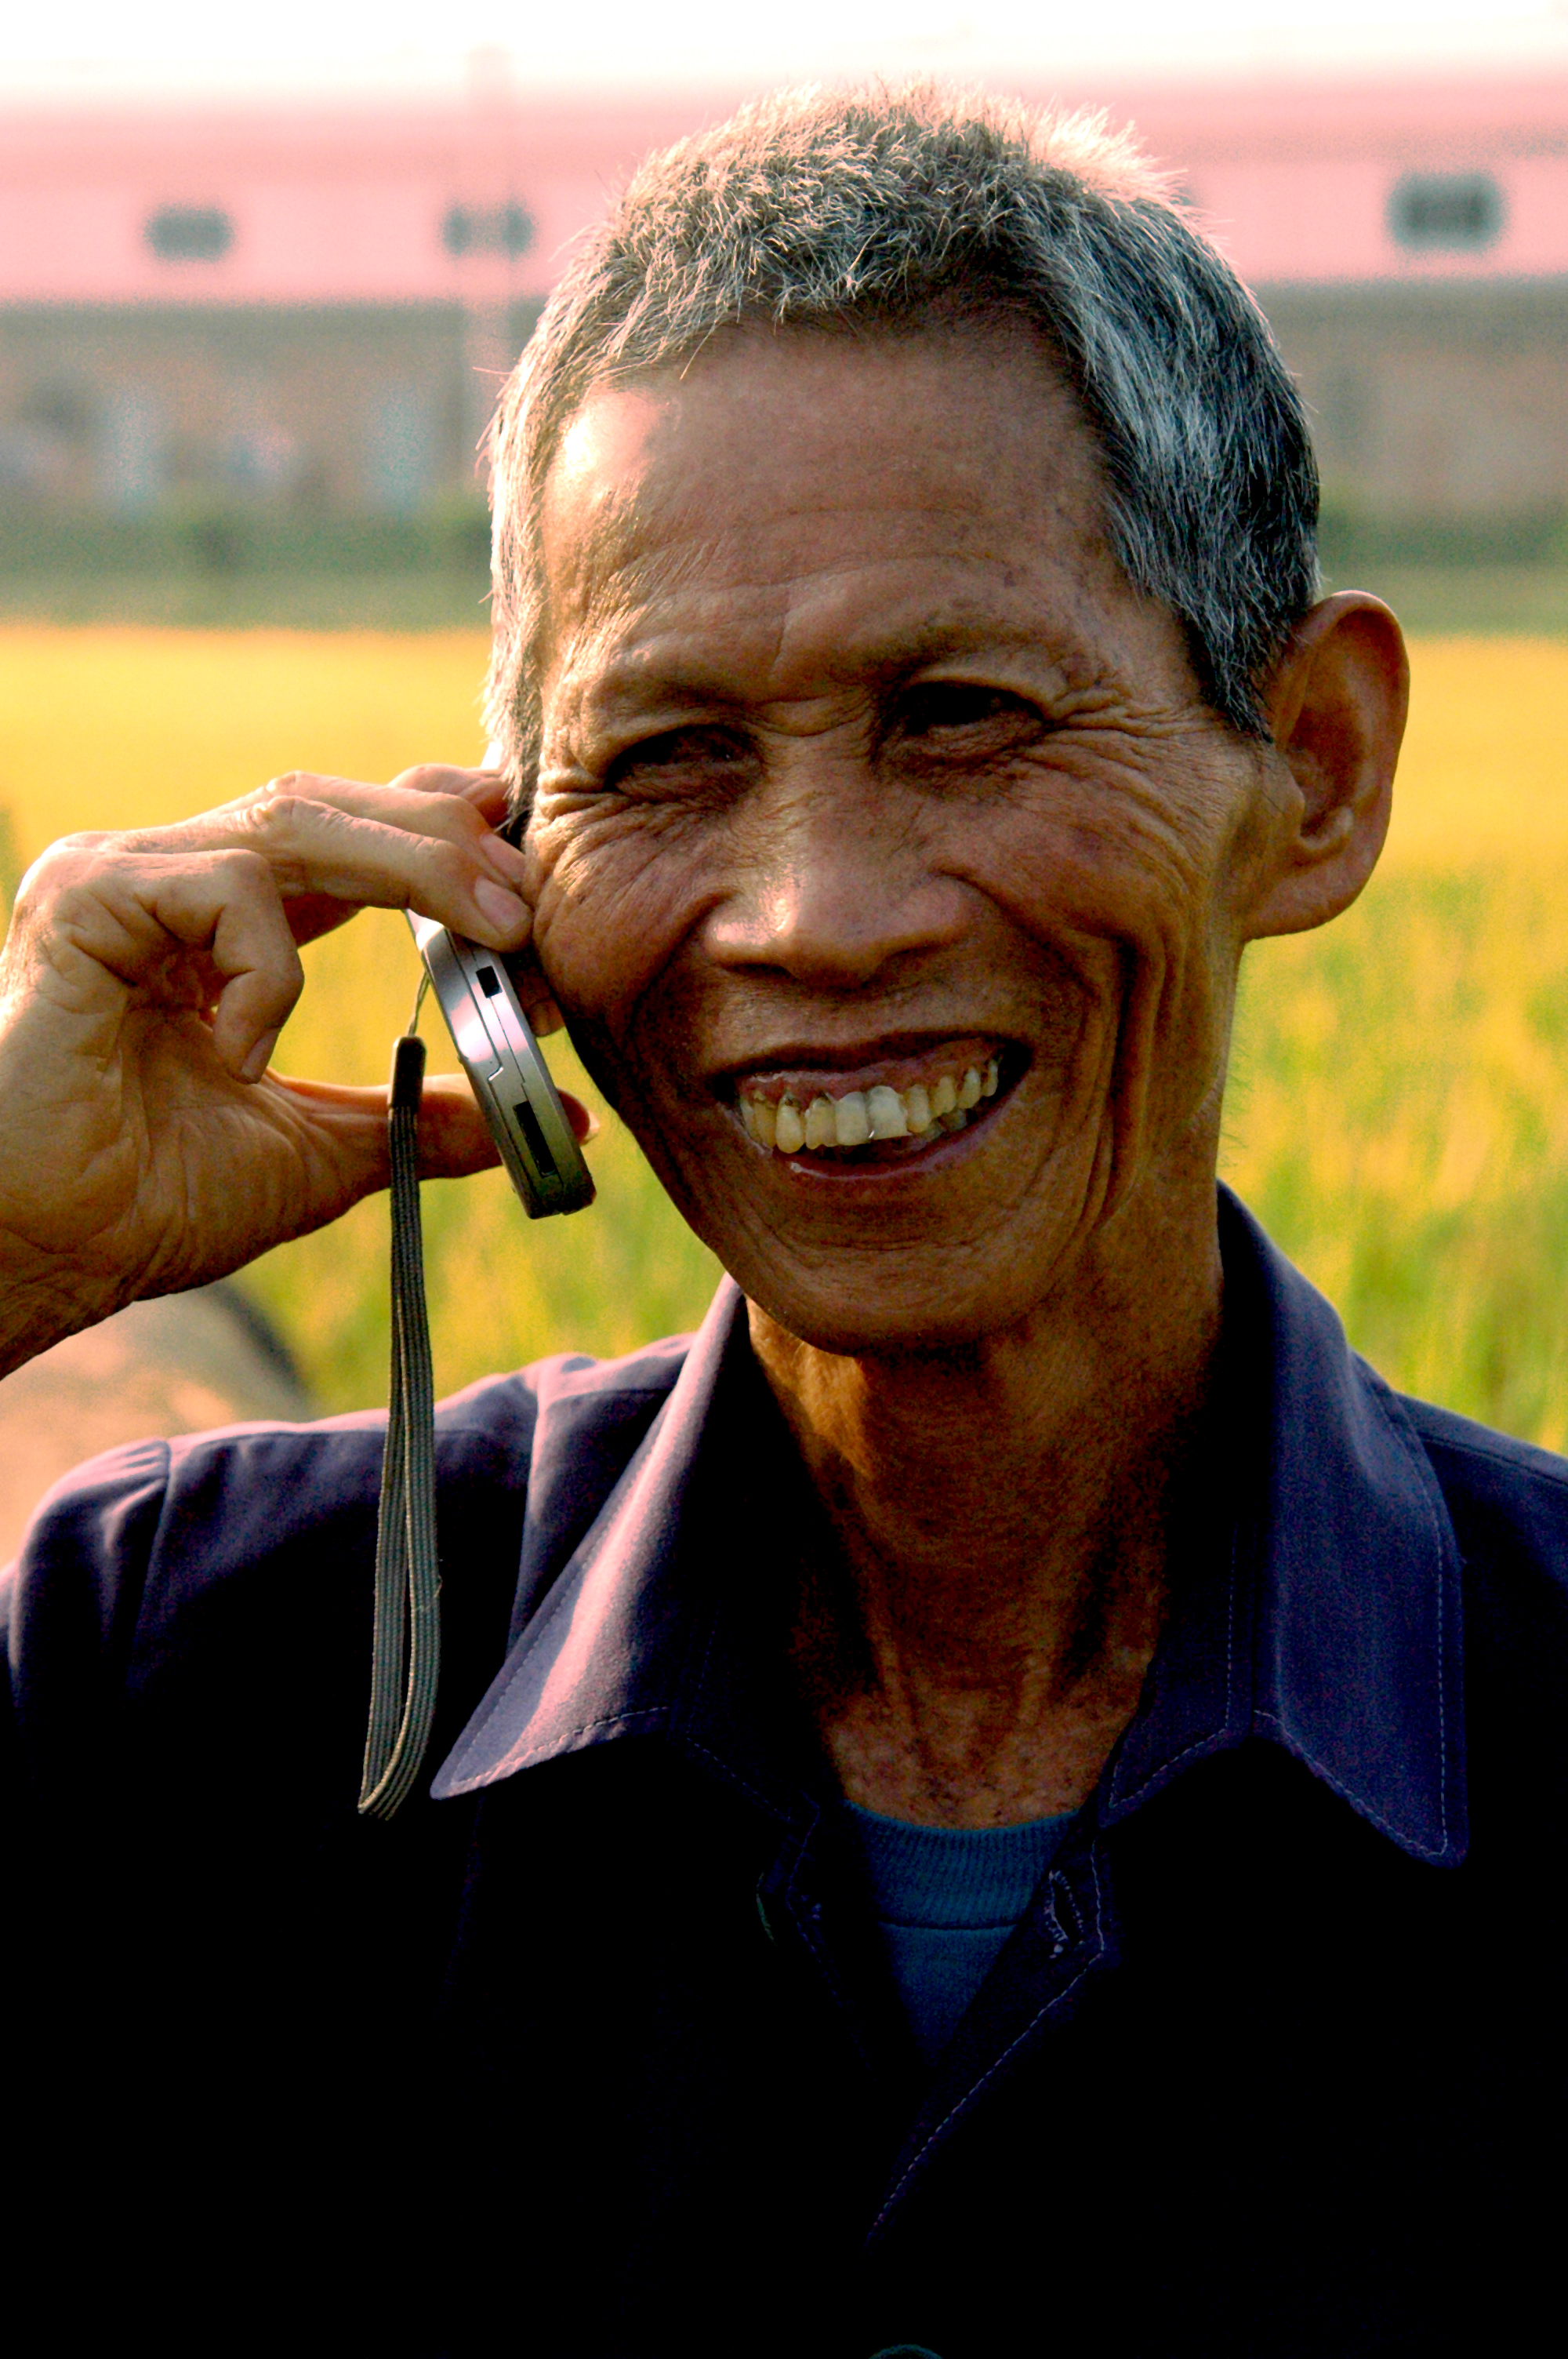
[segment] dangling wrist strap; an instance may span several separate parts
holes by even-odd
[[[408,1031],[395,1043],[389,1103],[392,1337],[388,1420],[378,1513],[371,1700],[358,1810],[386,1821],[393,1817],[418,1779],[432,1728],[439,1674],[439,1575],[437,1546],[433,1378],[424,1277],[416,1129],[427,1052],[416,1029],[427,982],[422,981]]]

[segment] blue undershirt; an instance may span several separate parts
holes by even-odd
[[[843,1808],[864,1865],[891,1971],[922,2054],[930,2062],[942,2050],[1027,1907],[1073,1819],[1073,1812],[993,1830],[950,1830],[899,1821],[845,1802]]]

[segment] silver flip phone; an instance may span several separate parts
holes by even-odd
[[[530,1219],[578,1211],[591,1202],[595,1189],[540,1049],[500,955],[427,919],[409,914],[409,922],[454,1045],[523,1207]]]

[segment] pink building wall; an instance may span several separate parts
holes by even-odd
[[[723,110],[713,99],[638,104],[519,99],[432,106],[0,114],[0,303],[317,303],[467,300],[500,287],[520,298],[544,294],[571,241],[643,150]],[[1233,86],[1217,90],[1098,88],[1063,94],[1106,104],[1115,118],[1133,120],[1154,152],[1173,168],[1243,276],[1258,285],[1568,277],[1568,78],[1542,81]],[[1390,191],[1411,170],[1488,172],[1502,193],[1502,226],[1494,243],[1479,253],[1413,253],[1400,245],[1388,224]],[[442,246],[441,225],[451,206],[519,199],[535,221],[534,242],[515,264],[456,259]],[[145,241],[146,220],[168,205],[218,206],[234,224],[232,249],[212,261],[161,261]]]
[[[726,97],[610,102],[501,95],[426,104],[0,112],[0,486],[27,501],[146,508],[188,486],[327,511],[364,506],[406,511],[472,481],[475,440],[498,382],[572,245],[643,152],[729,110]],[[1330,498],[1348,511],[1394,516],[1568,518],[1568,75],[1487,81],[1473,76],[1394,82],[1268,82],[1061,90],[1135,125],[1265,304],[1313,408]],[[1492,209],[1485,237],[1422,247],[1400,241],[1390,205],[1411,174],[1439,184],[1471,176]],[[222,216],[227,246],[205,260],[160,256],[147,238],[152,219],[172,206]],[[492,218],[520,206],[532,229],[520,253],[452,253],[442,230],[454,208]]]

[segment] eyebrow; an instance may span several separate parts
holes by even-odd
[[[1025,625],[959,614],[862,639],[843,661],[833,663],[827,677],[838,685],[897,683],[935,665],[976,656],[1004,656],[1023,651],[1075,685],[1102,676],[1081,641],[1053,629],[1048,617]],[[643,716],[660,706],[741,712],[757,700],[738,692],[718,667],[709,673],[685,650],[680,662],[666,669],[639,655],[613,658],[586,684],[582,707],[600,724]]]

